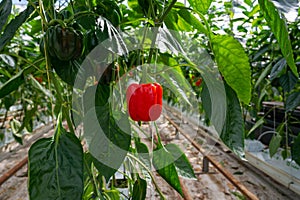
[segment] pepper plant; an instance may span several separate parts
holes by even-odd
[[[238,155],[243,157],[245,132],[241,105],[247,108],[251,100],[252,89],[249,56],[241,43],[235,38],[232,18],[233,2],[188,0],[188,5],[172,0],[167,1],[153,0],[131,0],[125,1],[103,0],[40,1],[29,0],[25,9],[13,18],[11,0],[2,0],[0,4],[0,48],[1,58],[8,58],[15,61],[14,67],[10,69],[9,62],[1,62],[1,85],[0,89],[1,105],[9,105],[19,101],[28,102],[23,104],[25,114],[19,131],[28,125],[38,114],[42,107],[48,108],[46,114],[52,117],[55,130],[53,137],[40,139],[32,145],[29,152],[28,177],[29,199],[146,199],[147,184],[152,184],[160,197],[165,198],[153,175],[153,169],[172,186],[179,194],[183,195],[178,177],[195,178],[192,168],[182,150],[174,144],[164,144],[160,137],[159,129],[155,122],[148,123],[154,130],[157,140],[152,140],[152,151],[140,137],[139,132],[143,132],[135,121],[155,121],[163,111],[161,97],[175,105],[188,109],[193,106],[191,97],[201,97],[200,110],[206,114],[207,122],[215,126],[221,140]],[[280,18],[278,10],[271,1],[259,1],[260,9],[268,25],[276,38],[291,75],[298,77],[297,71],[284,19]],[[124,178],[123,182],[128,188],[128,194],[121,194],[117,188],[116,173],[122,173]],[[156,83],[156,88],[151,84],[151,93],[157,92],[159,100],[150,102],[150,96],[145,95],[145,83]],[[215,14],[230,18],[228,26],[221,26],[216,21]],[[154,118],[144,113],[149,110],[148,103],[158,105]],[[24,31],[34,39],[29,42],[23,42]],[[147,102],[144,109],[139,108],[141,100]],[[226,7],[225,12],[215,8],[220,5]],[[216,69],[220,72],[214,75],[209,72]],[[44,102],[43,106],[36,100],[36,96]],[[198,80],[190,86],[189,79]],[[146,99],[139,98],[139,93],[143,93]],[[33,77],[42,77],[42,84],[38,80]],[[31,88],[36,88],[37,93],[31,93]],[[129,94],[126,102],[126,91],[129,87]],[[218,112],[220,107],[224,112]]]

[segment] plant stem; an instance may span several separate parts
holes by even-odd
[[[88,175],[93,185],[94,191],[94,193],[98,194],[99,193],[96,182],[93,175],[92,171],[90,169],[91,166],[88,166],[88,164],[84,158],[84,164],[88,172]]]
[[[158,140],[158,144],[160,147],[164,147],[163,146],[160,135],[158,130],[158,126],[157,126],[156,122],[154,122],[155,130],[156,128],[156,133]]]
[[[153,49],[155,44],[159,28],[170,11],[177,1],[178,0],[172,0],[172,1],[167,8],[163,13],[160,18],[159,18],[157,23],[155,23],[154,35],[153,36],[150,49],[149,56],[147,62],[148,63],[150,64],[154,51],[154,49]]]
[[[73,124],[70,117],[70,113],[68,112],[70,109],[69,105],[68,103],[64,109],[64,107],[62,108],[62,112],[63,112],[66,118],[69,129],[71,133],[75,134],[74,127],[73,129]],[[59,86],[57,80],[52,73],[51,76],[52,74],[51,78],[53,81],[53,82],[56,92],[58,99],[60,102],[64,102],[64,100],[60,92]],[[63,106],[65,105],[61,105]]]
[[[129,153],[128,152],[127,156],[133,159],[137,162],[147,171],[151,178],[156,189],[160,196],[163,200],[166,200],[165,196],[164,196],[159,187],[156,181],[155,180],[153,175],[146,165],[133,155]]]

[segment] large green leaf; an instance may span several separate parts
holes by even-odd
[[[285,21],[281,18],[276,7],[274,5],[270,0],[258,0],[261,9],[268,24],[275,36],[280,46],[281,50],[281,51],[294,75],[297,77],[299,77],[295,63],[293,55],[293,51],[287,28]]]
[[[11,78],[0,87],[0,98],[2,98],[14,91],[18,89],[19,87],[20,86],[25,82],[24,77],[24,70],[21,70],[21,71]]]
[[[100,172],[106,179],[107,182],[111,176],[118,170],[125,158],[130,147],[131,135],[130,125],[128,120],[128,116],[121,112],[119,112],[118,118],[114,118],[109,101],[110,97],[110,90],[109,86],[103,85],[98,85],[98,87],[92,87],[88,89],[85,93],[84,98],[84,105],[85,115],[83,120],[84,130],[84,136],[87,142],[90,152],[101,164],[97,165],[97,168]]]
[[[147,186],[147,182],[143,179],[138,176],[137,180],[135,182],[133,187],[132,200],[144,200],[146,198]]]
[[[279,78],[279,82],[282,87],[284,91],[285,92],[289,92],[294,88],[298,81],[298,78],[289,70],[290,71],[286,71],[288,72],[284,74]]]
[[[165,147],[172,156],[174,160],[174,163],[175,165],[179,176],[182,176],[188,178],[195,179],[196,177],[194,173],[193,169],[188,159],[182,150],[175,144],[167,144]]]
[[[3,32],[0,38],[0,52],[2,51],[4,47],[14,36],[19,27],[23,24],[32,13],[34,11],[34,7],[32,5],[28,4],[27,8],[12,20],[10,22],[6,27]],[[1,17],[2,19],[2,16]]]
[[[86,78],[86,70],[90,70],[82,68],[79,62],[75,60],[69,61],[62,61],[56,58],[52,57],[50,57],[51,64],[58,76],[65,82],[71,86],[77,86],[75,87],[80,88],[81,88],[84,86]],[[76,81],[76,85],[75,85],[75,81]]]
[[[2,0],[0,4],[0,17],[1,15],[0,22],[0,34],[2,30],[4,25],[6,24],[8,17],[11,13],[12,5],[12,0]]]
[[[299,165],[300,165],[300,133],[295,140],[293,142],[291,150],[291,155],[293,160]]]
[[[212,0],[188,0],[188,1],[193,8],[198,11],[204,14],[207,13],[208,10],[212,2]]]
[[[81,200],[83,192],[83,152],[81,144],[75,134],[67,132],[62,125],[60,117],[59,118],[54,137],[50,138],[43,138],[34,143],[29,150],[29,163],[28,168],[29,182],[29,193],[30,199],[36,200],[45,199],[43,200],[64,199]]]
[[[249,61],[248,57],[245,52],[241,44],[231,36],[227,35],[217,35],[212,38],[213,51],[218,65],[218,68],[228,84],[236,92],[239,99],[246,104],[250,103],[251,95],[251,73]]]
[[[300,92],[294,92],[290,94],[289,94],[286,101],[285,106],[286,111],[293,111],[296,107],[300,105]]]
[[[177,191],[182,195],[183,195],[181,187],[180,182],[176,168],[174,163],[174,159],[173,159],[171,154],[164,148],[159,146],[153,153],[153,164],[156,169],[156,170],[160,176],[164,179]]]
[[[207,32],[208,32],[204,26],[191,12],[186,9],[180,9],[178,12],[179,16],[180,16],[188,23],[200,32],[203,33],[207,34]]]
[[[220,137],[225,144],[236,154],[241,157],[245,156],[244,155],[244,139],[245,135],[244,130],[244,126],[240,104],[236,94],[233,89],[231,89],[227,84],[225,85],[227,100],[227,111],[226,120],[221,134]]]

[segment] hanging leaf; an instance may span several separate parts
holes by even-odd
[[[291,155],[293,160],[299,165],[300,165],[300,133],[295,140],[293,142],[291,150]]]
[[[193,8],[198,11],[202,13],[203,14],[207,13],[208,10],[212,2],[212,0],[188,0],[188,1],[192,7]]]
[[[269,73],[269,72],[272,68],[272,63],[270,63],[263,71],[260,75],[258,79],[255,84],[254,88],[256,88],[260,85],[261,81],[263,81],[265,78]]]
[[[279,78],[279,82],[285,92],[290,92],[295,86],[298,81],[298,79],[290,70],[285,74],[284,74]]]
[[[167,144],[165,147],[172,156],[174,160],[174,163],[176,167],[178,174],[178,175],[186,178],[195,179],[196,177],[194,173],[193,169],[188,159],[182,150],[175,144]]]
[[[24,77],[24,70],[22,70],[6,82],[0,87],[0,98],[2,98],[14,91],[18,89],[19,87],[20,86],[25,82]]]
[[[51,138],[44,138],[40,139],[33,144],[29,151],[28,160],[29,192],[30,199],[68,199],[81,200],[83,192],[83,150],[80,142],[74,133],[67,132],[62,126],[61,117],[59,117],[54,136]]]
[[[25,111],[25,115],[23,119],[22,126],[19,127],[18,132],[18,133],[22,133],[20,132],[25,128],[32,129],[33,124],[32,124],[33,122],[33,118],[36,114],[38,107],[36,106],[32,107],[34,108],[28,109],[26,107]]]
[[[136,153],[138,154],[138,158],[139,158],[141,162],[143,162],[145,166],[149,169],[153,168],[152,167],[149,151],[147,145],[143,143],[137,139],[135,139],[135,141]],[[142,173],[144,178],[148,181],[151,181],[151,176],[150,176],[148,171],[142,167],[140,169]]]
[[[271,81],[278,77],[279,73],[280,75],[284,69],[286,65],[286,60],[283,58],[281,58],[281,60],[280,58],[272,68],[270,75],[270,79]]]
[[[247,135],[248,136],[259,127],[264,124],[265,120],[264,121],[264,117],[263,117],[259,119],[252,127],[249,131]]]
[[[201,100],[203,108],[205,112],[205,114],[211,121],[212,111],[212,104],[211,99],[208,88],[205,82],[204,81],[203,86],[201,93]]]
[[[96,31],[96,35],[98,40],[104,48],[112,52],[121,56],[123,55],[127,55],[128,54],[128,50],[126,45],[117,29],[111,24],[111,22],[103,17],[100,16],[97,20],[98,28],[100,28]]]
[[[244,157],[244,141],[245,135],[244,130],[244,126],[241,109],[239,100],[238,99],[236,94],[233,89],[231,89],[227,84],[225,85],[227,100],[227,110],[226,121],[225,123],[221,134],[220,137],[225,144],[236,154],[241,157]]]
[[[2,0],[0,4],[0,17],[1,15],[0,22],[0,34],[2,30],[4,25],[6,24],[8,17],[11,13],[12,5],[12,0]]]
[[[290,94],[289,94],[286,101],[285,106],[286,112],[288,112],[293,111],[296,107],[300,105],[300,92],[294,92]]]
[[[207,35],[208,33],[208,32],[204,26],[191,12],[186,9],[180,9],[178,12],[179,15],[188,23],[193,26],[194,29],[196,29],[201,33],[203,33]]]
[[[182,71],[180,67],[173,67],[161,65],[157,65],[157,71],[162,73],[159,73],[160,76],[156,78],[158,82],[162,83],[174,93],[178,98],[182,99],[182,101],[189,105],[192,105],[191,98],[194,95],[193,90],[190,85],[185,78]]]
[[[149,152],[148,148],[146,144],[142,143],[139,141],[135,141],[135,144],[139,159],[149,168],[147,169],[151,169],[151,164]]]
[[[23,143],[22,134],[21,134],[18,132],[21,126],[21,123],[15,119],[14,118],[11,122],[10,120],[10,125],[12,130],[13,136],[15,140],[16,141],[20,144],[23,145]]]
[[[272,157],[276,154],[278,149],[280,146],[280,145],[282,138],[280,134],[273,134],[272,138],[269,145],[269,149],[270,157]]]
[[[117,114],[119,114],[119,118],[117,119],[113,117],[109,100],[110,94],[110,90],[109,86],[103,85],[98,85],[98,87],[92,87],[84,93],[84,107],[85,115],[83,120],[84,130],[84,136],[87,142],[89,150],[93,157],[97,159],[101,164],[97,165],[97,168],[108,181],[111,176],[118,170],[125,158],[130,146],[131,137],[131,133],[130,126],[127,115],[121,112]]]
[[[5,46],[14,36],[19,27],[23,24],[32,13],[34,11],[34,7],[30,4],[28,4],[27,8],[12,20],[10,22],[6,27],[3,32],[0,38],[0,52],[2,51]],[[1,19],[2,21],[2,17],[1,15]]]
[[[241,44],[231,36],[227,35],[218,35],[212,38],[213,51],[218,65],[218,68],[228,84],[236,93],[239,99],[246,104],[250,103],[251,95],[251,72],[248,57],[245,52]]]
[[[132,196],[132,200],[144,200],[146,198],[147,188],[147,182],[143,179],[139,177],[141,176],[138,176],[137,179],[134,184],[133,189]]]
[[[181,187],[180,182],[172,156],[165,148],[159,146],[153,153],[153,164],[156,169],[156,170],[161,177],[166,180],[168,184],[170,184],[182,197],[183,195]]]
[[[56,58],[52,57],[50,57],[51,64],[53,68],[54,68],[56,73],[63,81],[71,86],[76,86],[77,88],[81,88],[83,87],[85,83],[87,70],[90,70],[82,68],[79,62],[75,60],[69,61],[62,61]],[[76,85],[75,83],[76,80]]]
[[[0,56],[1,60],[7,64],[9,66],[15,68],[16,64],[14,58],[12,56],[4,54],[0,54]]]
[[[267,0],[258,0],[261,9],[268,24],[275,36],[280,46],[281,50],[282,53],[286,60],[286,61],[293,73],[297,78],[299,77],[296,65],[295,64],[293,51],[287,28],[287,26],[285,22],[280,16],[277,9],[271,1]]]
[[[44,87],[31,75],[29,76],[32,86],[34,87],[46,95],[47,97],[52,98],[53,98],[53,96],[49,90],[48,90]]]

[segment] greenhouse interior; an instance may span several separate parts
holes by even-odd
[[[0,0],[0,200],[187,200],[300,200],[300,13],[299,0]]]

